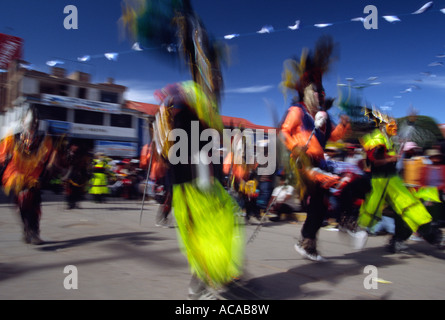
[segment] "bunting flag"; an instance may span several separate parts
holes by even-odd
[[[366,21],[364,17],[358,16],[347,20],[327,23],[303,24],[300,19],[295,20],[293,24],[288,24],[285,28],[277,29],[270,25],[264,25],[257,31],[243,34],[239,33],[233,33],[222,36],[219,38],[229,41],[246,36],[262,35],[280,32],[300,32],[304,29],[313,28],[322,29],[331,27],[337,24],[360,22],[362,24]],[[78,62],[88,62],[93,59],[105,58],[110,61],[117,62],[119,55],[125,54],[136,53],[149,50],[164,50],[169,54],[178,55],[178,46],[173,40],[171,44],[166,43],[161,45],[156,41],[142,45],[138,41],[133,43],[130,50],[119,52],[108,52],[101,54],[92,55],[88,54],[77,58]],[[433,1],[429,1],[413,12],[393,15],[384,15],[379,17],[387,22],[393,24],[402,22],[401,18],[410,15],[419,15],[427,13],[439,12],[445,15],[445,8],[433,10]],[[149,36],[155,40],[159,38],[165,39],[167,33],[174,40],[174,30],[167,30],[155,27],[162,25],[164,15],[155,15],[159,21],[146,21],[152,27],[143,32],[156,32]],[[128,10],[119,21],[127,27],[131,28],[132,18],[136,12]],[[50,60],[45,63],[52,67],[65,64],[62,60]],[[443,67],[444,63],[440,61],[434,61],[427,65],[429,67]],[[399,93],[410,93],[420,88],[412,85]],[[378,85],[382,82],[369,82],[365,86],[361,87],[359,83],[355,88],[363,88],[370,85]],[[421,72],[420,75],[426,77],[437,77],[429,71],[427,72]],[[445,53],[435,55],[437,59],[445,58]],[[160,10],[165,8],[157,7],[152,10]],[[421,82],[421,79],[416,79],[417,82]],[[214,39],[219,40],[218,36]],[[402,97],[398,95],[394,97]]]
[[[88,55],[86,55],[82,57],[78,57],[77,60],[81,62],[86,62],[90,60],[92,58]]]
[[[294,24],[286,26],[286,28],[281,29],[277,29],[270,25],[265,25],[258,30],[257,31],[243,34],[238,33],[234,33],[223,35],[220,39],[231,40],[244,36],[251,36],[255,34],[269,34],[274,32],[295,31],[310,28],[310,27],[321,29],[330,27],[340,23],[353,22],[359,22],[364,23],[365,19],[364,17],[355,17],[348,20],[326,23],[322,23],[308,24],[303,27],[300,19],[295,20]],[[91,59],[104,57],[111,61],[117,61],[119,55],[124,53],[139,52],[149,50],[165,50],[170,53],[176,53],[177,49],[174,44],[167,44],[162,46],[152,47],[148,47],[142,46],[139,42],[135,42],[132,46],[130,51],[106,53],[95,55],[87,55],[77,58],[78,61],[83,62],[89,62]],[[426,12],[440,12],[445,14],[445,8],[435,10],[431,10],[433,6],[433,1],[430,1],[421,6],[420,8],[413,12],[409,13],[394,15],[385,15],[380,17],[390,23],[401,22],[400,16],[424,14]],[[123,24],[129,24],[130,19],[133,12],[129,11],[127,19],[121,19]],[[57,60],[52,60],[47,62],[48,65],[52,65],[63,64],[63,61]],[[443,58],[445,54],[438,56],[438,57]]]
[[[293,30],[297,30],[299,29],[300,21],[301,20],[296,20],[294,25],[290,26],[288,26],[288,29]]]
[[[267,25],[265,26],[264,26],[258,31],[256,32],[260,34],[269,33],[273,32],[274,30],[273,26]]]
[[[326,23],[322,24],[314,24],[315,27],[319,28],[323,28],[328,27],[334,25],[331,23]]]
[[[390,15],[388,16],[382,16],[382,18],[383,18],[387,21],[391,23],[398,22],[402,21],[396,16]]]
[[[143,49],[139,43],[140,42],[135,42],[132,47],[132,50],[137,51],[143,51]]]
[[[228,40],[232,39],[236,37],[238,37],[241,35],[237,34],[228,34],[230,35],[226,35],[225,34],[224,39]]]
[[[63,65],[64,63],[63,61],[59,60],[49,60],[51,61],[47,61],[46,64],[51,67],[54,67],[58,65]]]
[[[431,1],[427,3],[420,8],[416,11],[411,14],[419,14],[423,13],[432,7],[433,3],[433,1]]]
[[[117,53],[105,53],[104,55],[108,60],[113,61],[117,61],[119,54]]]

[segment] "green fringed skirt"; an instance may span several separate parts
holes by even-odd
[[[358,221],[359,225],[364,228],[368,227],[370,228],[381,219],[384,204],[388,203],[392,208],[406,223],[414,233],[422,225],[431,222],[432,218],[420,200],[413,195],[406,187],[403,181],[398,175],[388,177],[375,177],[371,179],[372,191],[366,197],[364,202],[360,208],[360,213]]]
[[[188,259],[191,271],[207,284],[213,287],[219,287],[233,280],[241,275],[244,256],[244,229],[237,214],[239,209],[236,203],[219,182],[215,182],[209,190],[201,191],[192,183],[174,185],[172,203],[175,217],[178,227],[179,240],[181,249]]]

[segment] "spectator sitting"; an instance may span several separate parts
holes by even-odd
[[[301,207],[295,202],[294,191],[294,187],[288,184],[285,177],[281,175],[280,179],[279,186],[275,187],[273,191],[269,203],[270,211],[278,216],[273,215],[269,218],[273,218],[270,220],[279,220],[279,214],[283,213],[288,214],[300,211]]]

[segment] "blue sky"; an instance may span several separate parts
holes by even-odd
[[[358,82],[368,82],[368,77],[378,77],[373,81],[381,84],[363,89],[363,97],[370,103],[386,108],[387,112],[396,117],[406,116],[411,106],[418,110],[419,114],[431,116],[439,123],[445,123],[445,66],[428,66],[434,62],[445,62],[439,55],[445,53],[445,14],[439,11],[445,7],[445,0],[435,1],[432,9],[417,15],[410,14],[428,2],[415,0],[403,1],[362,0],[338,1],[317,0],[311,1],[283,0],[270,1],[264,0],[192,0],[192,4],[211,34],[227,43],[231,49],[230,64],[223,68],[225,90],[222,101],[222,114],[245,118],[260,125],[274,125],[268,105],[274,107],[281,118],[289,105],[279,88],[284,60],[300,53],[304,47],[312,48],[321,35],[330,34],[339,45],[339,59],[324,79],[327,96],[338,97],[337,83],[347,83],[346,78],[353,78]],[[24,58],[38,70],[48,72],[47,61],[57,59],[65,62],[64,66],[69,72],[77,70],[92,73],[94,82],[102,82],[112,76],[117,83],[129,86],[127,99],[155,103],[152,91],[173,82],[189,79],[188,71],[180,64],[168,63],[158,57],[152,49],[140,52],[131,50],[132,41],[120,37],[118,23],[121,12],[121,2],[117,0],[2,0],[0,14],[0,32],[21,37],[25,40]],[[378,30],[366,30],[362,23],[349,21],[353,18],[366,16],[364,6],[372,4],[378,9]],[[62,26],[66,15],[62,12],[66,5],[75,5],[78,10],[78,30],[67,30]],[[118,61],[109,61],[102,55],[107,52],[119,52]],[[383,19],[383,15],[397,15],[401,22],[390,23]],[[256,32],[266,25],[274,26],[274,32],[262,34]],[[92,55],[92,59],[86,63],[77,62],[77,58],[85,55]],[[294,31],[287,29],[300,19],[300,28]],[[228,34],[241,35],[231,40],[224,40],[223,36]],[[333,23],[325,28],[314,27],[319,23]],[[332,114],[337,114],[339,110],[333,109]]]

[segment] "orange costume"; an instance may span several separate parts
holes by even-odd
[[[290,151],[295,147],[304,147],[309,139],[309,138],[314,127],[312,118],[303,102],[302,102],[297,106],[291,106],[286,117],[281,129],[285,139],[286,146]],[[306,154],[318,162],[319,161],[324,159],[324,150],[327,140],[336,141],[342,139],[350,128],[350,124],[349,123],[345,126],[341,124],[337,125],[333,131],[329,119],[323,128],[319,129],[319,133],[315,132],[316,139],[311,138],[307,146]]]
[[[50,137],[45,137],[34,151],[27,150],[27,148],[16,136],[10,135],[0,142],[0,163],[3,163],[10,158],[2,178],[2,183],[5,192],[8,196],[11,192],[15,195],[18,196],[21,191],[35,187],[39,187],[39,179],[46,166],[50,159],[50,156],[53,150],[52,141]]]
[[[7,137],[0,142],[0,163],[4,168],[3,176],[1,180],[4,190],[7,195],[12,194],[15,202],[20,212],[24,226],[25,242],[36,244],[42,243],[39,237],[40,230],[39,230],[41,211],[40,179],[45,170],[53,160],[54,150],[51,137],[32,136],[28,137],[24,134],[21,135],[11,135]]]
[[[140,157],[140,168],[148,171],[150,164],[150,159],[153,154],[153,159],[151,165],[149,176],[150,180],[156,181],[160,179],[166,175],[167,167],[162,159],[157,152],[152,150],[152,144],[148,145],[148,144],[143,146]]]
[[[307,213],[307,217],[301,231],[302,238],[294,246],[295,250],[304,257],[314,261],[324,261],[323,257],[319,255],[316,246],[316,234],[321,227],[327,211],[327,200],[329,196],[329,189],[340,182],[340,176],[332,174],[333,170],[332,164],[325,160],[324,149],[328,140],[336,141],[342,138],[348,131],[350,127],[345,116],[343,117],[341,123],[334,127],[327,112],[332,105],[334,99],[326,99],[322,81],[323,74],[328,71],[331,63],[335,58],[333,56],[335,45],[331,37],[322,37],[317,42],[314,52],[304,49],[299,60],[291,59],[285,61],[284,66],[282,89],[291,90],[298,93],[298,102],[289,107],[281,128],[285,146],[291,151],[290,170],[295,176],[302,203]]]
[[[314,119],[303,102],[290,107],[283,123],[281,127],[281,131],[285,139],[285,145],[291,152],[295,148],[307,148],[305,153],[311,161],[311,167],[317,167],[325,171],[329,171],[326,165],[324,154],[324,149],[328,140],[335,141],[342,139],[350,129],[350,123],[345,125],[341,123],[334,128],[328,116],[323,126],[315,129]],[[311,170],[307,167],[304,173],[306,178],[314,182],[319,183],[326,189],[328,189],[339,181],[339,177],[315,170]],[[314,132],[312,137],[310,135]]]

